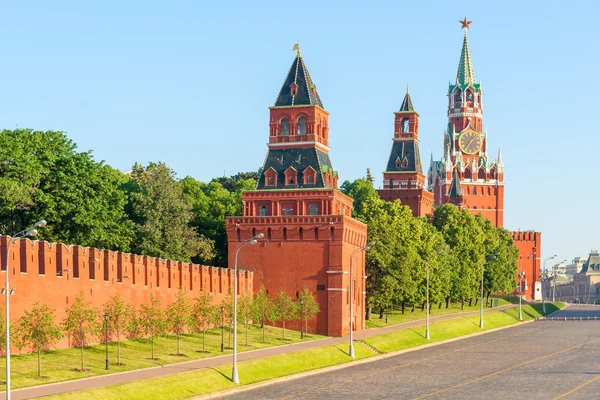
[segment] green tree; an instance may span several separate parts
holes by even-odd
[[[166,320],[168,329],[177,335],[177,355],[181,357],[180,346],[180,336],[190,324],[191,320],[191,307],[190,302],[186,294],[183,290],[179,289],[175,296],[174,301],[167,307],[167,318]]]
[[[55,311],[46,306],[36,302],[30,311],[24,310],[23,314],[18,321],[18,328],[20,335],[20,341],[25,345],[30,347],[33,351],[37,352],[37,372],[39,378],[41,375],[41,353],[44,349],[46,351],[63,337],[59,323],[55,323],[54,318]]]
[[[285,339],[285,325],[286,321],[296,318],[297,314],[297,305],[289,295],[282,290],[281,290],[273,301],[273,309],[272,318],[275,320],[280,320],[282,324],[282,339],[286,340]]]
[[[298,295],[298,300],[299,304],[298,309],[298,317],[301,323],[301,338],[304,338],[304,333],[307,332],[308,324],[308,320],[315,318],[320,311],[319,303],[315,299],[314,295],[309,289],[305,287]]]
[[[252,294],[245,294],[238,299],[237,308],[238,316],[240,320],[245,326],[245,345],[247,346],[249,345],[248,340],[248,335],[249,325],[252,318],[252,312],[253,298]]]
[[[228,293],[222,300],[220,303],[220,308],[223,308],[223,323],[228,326],[228,348],[232,348],[231,345],[231,335],[233,319],[233,297],[230,289]]]
[[[44,239],[113,250],[129,251],[133,236],[133,225],[125,213],[124,209],[127,199],[126,194],[118,188],[128,180],[123,173],[93,159],[91,153],[75,153],[59,158],[47,175],[41,182],[35,205],[30,211],[29,220],[46,219],[49,226],[43,231]]]
[[[18,129],[14,130],[1,130],[0,136],[0,217],[1,231],[13,234],[26,228],[30,223],[27,213],[36,203],[42,181],[49,173],[58,159],[66,155],[74,154],[75,146],[66,136],[63,132],[50,131],[46,132],[36,131],[29,129]],[[46,232],[40,232],[40,237],[43,238]]]
[[[192,322],[195,330],[202,330],[202,352],[206,354],[205,339],[205,334],[207,329],[218,322],[218,312],[217,308],[213,303],[213,298],[208,291],[203,289],[194,300],[192,311]]]
[[[155,336],[164,333],[165,327],[165,316],[161,306],[160,299],[151,294],[150,295],[150,304],[143,304],[140,309],[139,316],[140,325],[146,335],[150,335],[151,345],[151,359],[155,361],[155,351],[154,340]]]
[[[265,343],[265,323],[267,320],[271,320],[272,310],[272,301],[273,300],[269,299],[268,293],[265,289],[264,285],[261,284],[259,291],[255,292],[252,306],[252,316],[254,321],[260,321],[260,326],[262,329],[262,342]]]
[[[135,226],[136,238],[131,248],[134,253],[188,262],[194,257],[210,258],[213,251],[213,244],[211,240],[197,234],[190,224],[192,217],[191,202],[184,197],[181,182],[176,180],[174,172],[163,163],[151,163],[145,168],[136,163],[131,173],[131,179],[124,187],[129,195],[129,202],[126,209]]]
[[[63,327],[72,342],[73,346],[79,346],[81,350],[81,371],[85,371],[84,362],[84,348],[88,343],[90,339],[98,330],[96,315],[96,311],[90,302],[86,301],[82,290],[72,304],[66,311],[66,316],[63,321]]]
[[[481,226],[473,215],[466,210],[459,210],[455,205],[448,204],[437,207],[434,213],[432,223],[441,234],[450,248],[450,252],[453,262],[451,281],[451,297],[462,300],[469,299],[478,298],[482,268],[485,260],[486,250],[484,245],[486,238]]]
[[[196,257],[192,260],[197,263],[215,265],[227,268],[227,249],[228,241],[225,224],[226,216],[242,215],[242,192],[246,190],[253,190],[256,186],[256,180],[252,178],[256,173],[242,173],[233,177],[213,179],[210,183],[202,183],[189,176],[182,180],[184,196],[191,202],[193,217],[191,224],[199,234],[214,241],[214,257],[208,258]]]
[[[115,337],[117,342],[117,365],[122,365],[121,360],[120,341],[122,333],[131,325],[131,321],[134,316],[133,307],[129,304],[125,303],[119,295],[113,295],[104,305],[103,310],[105,315],[108,315],[108,325],[107,327],[110,337]]]

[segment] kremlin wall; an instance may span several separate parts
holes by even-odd
[[[83,290],[86,300],[91,302],[94,307],[101,309],[104,303],[111,297],[118,294],[124,301],[139,310],[140,305],[149,303],[150,293],[158,298],[163,306],[169,305],[179,289],[186,291],[191,299],[204,289],[214,297],[214,304],[218,304],[233,288],[234,275],[231,269],[206,266],[78,246],[71,246],[43,241],[35,241],[25,238],[16,241],[9,251],[9,271],[10,287],[16,290],[10,301],[11,320],[15,321],[37,301],[56,310],[55,319],[58,323],[65,317],[67,309],[78,294]],[[253,272],[238,270],[238,294],[253,293]],[[9,239],[7,236],[1,236],[0,247],[3,261]],[[67,338],[59,342],[59,347],[67,347]],[[6,270],[2,262],[2,271]]]

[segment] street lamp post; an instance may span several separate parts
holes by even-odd
[[[300,306],[301,310],[300,314],[301,320],[301,339],[304,339],[304,310],[303,303],[304,303],[302,299],[300,299]]]
[[[5,342],[6,366],[6,400],[10,400],[11,396],[10,369],[10,295],[14,294],[14,289],[10,289],[9,284],[9,255],[11,247],[18,239],[26,237],[32,237],[36,236],[38,232],[36,228],[41,228],[46,226],[46,220],[40,220],[34,224],[33,229],[20,231],[12,237],[9,236],[5,255],[5,286],[1,293],[6,295],[6,307],[5,312],[6,322],[5,320],[6,328],[5,336],[6,338]]]
[[[222,352],[224,352],[224,311],[225,307],[223,306],[221,306],[220,309],[221,309],[222,317],[222,326],[221,324],[222,332],[221,351]]]
[[[542,294],[541,292],[542,298],[542,309],[544,316],[546,313],[546,309],[544,295],[544,286],[543,282],[544,282],[542,279],[542,284],[541,288]],[[547,275],[546,274],[546,269],[545,265],[547,261],[554,259],[557,255],[556,254],[552,256],[545,259],[544,258],[543,266],[543,270],[544,268],[543,274]],[[548,281],[547,276],[545,276],[546,280],[547,283]]]
[[[431,255],[429,255],[427,259],[426,268],[426,305],[427,309],[426,314],[426,339],[430,341],[430,316],[429,293],[429,277],[430,259]],[[438,252],[436,253],[441,253],[446,249],[449,247],[447,245],[436,251]]]
[[[519,274],[519,285],[520,289],[519,302],[519,321],[521,321],[523,320],[522,313],[522,283],[524,276],[525,278],[525,274],[522,270],[522,266],[521,268],[521,272]]]
[[[352,285],[353,277],[352,272],[353,258],[356,253],[364,251],[368,251],[371,247],[375,245],[375,242],[371,241],[365,247],[359,248],[355,250],[351,253],[349,269],[349,278],[350,282],[349,287],[349,300],[350,298],[349,304],[350,308],[349,317],[350,318],[349,323],[350,334],[349,335],[349,356],[353,358],[355,357],[354,351],[353,340],[353,283]]]
[[[485,263],[486,262],[482,263],[481,277],[480,292],[480,328],[484,329],[483,311],[483,307],[484,287],[484,271]]]
[[[257,243],[257,239],[260,239],[264,237],[264,233],[259,233],[250,239],[242,242],[238,244],[235,254],[234,265],[234,281],[233,302],[234,300],[233,315],[234,320],[233,327],[233,356],[232,377],[232,381],[237,384],[239,384],[239,380],[237,368],[237,273],[238,255],[241,248],[247,245],[252,245]]]
[[[554,275],[553,284],[553,289],[552,298],[552,302],[555,302],[555,291],[556,285],[557,273],[556,264],[553,268],[553,277]],[[558,265],[563,264],[561,263],[566,262],[566,259],[558,263]]]
[[[105,337],[106,335],[105,342],[106,353],[105,366],[106,370],[109,370],[109,361],[108,350],[109,334],[108,327],[109,319],[109,315],[107,312],[104,314],[105,324]]]

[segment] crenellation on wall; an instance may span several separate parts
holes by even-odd
[[[169,304],[180,287],[192,299],[202,290],[209,290],[214,299],[214,303],[218,304],[224,297],[233,283],[233,271],[222,268],[168,260],[120,252],[105,251],[94,248],[32,240],[26,238],[17,240],[10,250],[9,259],[9,276],[11,287],[16,289],[15,295],[11,296],[11,316],[14,321],[25,311],[38,301],[56,310],[56,320],[60,321],[65,317],[66,309],[80,292],[98,309],[111,297],[118,294],[126,302],[137,308],[148,302],[151,294],[159,298],[164,307]],[[252,290],[253,273],[240,269],[238,273],[238,293],[242,295]],[[0,254],[3,261],[9,239],[7,236],[0,236]],[[63,340],[58,347],[64,347],[69,344]],[[172,283],[170,289],[167,284],[169,275]],[[104,272],[108,272],[108,280],[104,279]],[[220,290],[210,290],[218,285]],[[165,278],[160,278],[161,273],[165,273]],[[6,268],[2,261],[2,269]]]

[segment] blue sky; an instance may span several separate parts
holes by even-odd
[[[476,78],[481,81],[485,96],[484,126],[488,129],[491,157],[501,146],[506,174],[505,225],[508,229],[542,230],[544,257],[557,253],[561,259],[582,255],[599,246],[600,215],[594,206],[600,196],[598,181],[600,140],[596,118],[599,92],[599,7],[594,1],[534,2],[513,1],[464,3],[449,1],[332,2],[162,1],[105,1],[101,2],[25,1],[6,3],[3,8],[3,32],[0,39],[2,61],[0,83],[0,127],[5,128],[25,127],[66,131],[82,151],[92,150],[96,158],[125,171],[135,162],[164,161],[182,177],[189,175],[205,182],[216,176],[259,169],[264,159],[268,137],[268,113],[294,57],[293,44],[300,40],[303,55],[330,118],[331,158],[343,181],[362,177],[369,166],[379,187],[391,144],[394,111],[399,109],[407,82],[420,120],[421,153],[426,169],[431,154],[440,159],[446,118],[446,85],[455,79],[463,35],[458,21],[466,15],[472,22],[469,38]]]

